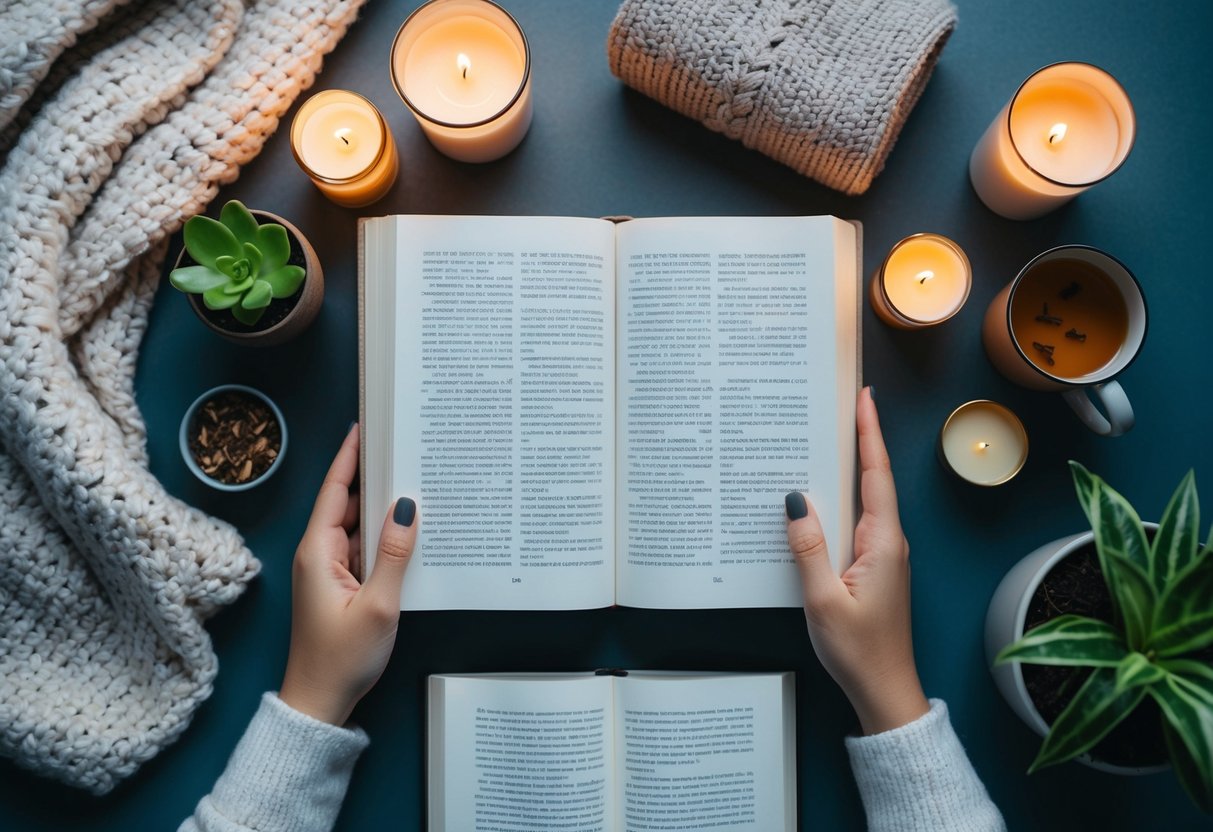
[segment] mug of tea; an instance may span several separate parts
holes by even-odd
[[[1126,432],[1134,425],[1134,415],[1128,397],[1114,377],[1130,365],[1140,351],[1147,331],[1148,315],[1144,295],[1136,278],[1123,264],[1106,253],[1089,246],[1069,245],[1051,249],[1032,259],[990,303],[983,325],[983,342],[991,362],[1005,377],[1027,388],[1060,392],[1081,420],[1098,435],[1117,436]],[[1104,412],[1097,409],[1091,397],[1098,400]]]

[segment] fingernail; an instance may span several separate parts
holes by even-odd
[[[393,521],[398,525],[405,527],[411,527],[414,522],[416,514],[416,503],[413,499],[406,497],[402,497],[396,501],[393,513]]]
[[[874,385],[868,385],[868,390],[870,399],[875,403],[875,389]]]
[[[789,520],[798,520],[808,516],[808,507],[804,496],[800,491],[795,491],[787,494],[785,498],[785,508],[787,516]]]

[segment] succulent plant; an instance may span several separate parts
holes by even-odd
[[[1151,543],[1134,508],[1122,496],[1078,463],[1070,464],[1079,499],[1091,523],[1098,559],[1115,611],[1113,623],[1068,613],[1044,622],[1001,651],[996,661],[1094,668],[1066,708],[1055,719],[1030,771],[1074,758],[1092,748],[1148,696],[1158,704],[1162,715],[1161,727],[1176,777],[1200,809],[1213,813],[1213,663],[1208,658],[1213,639],[1213,542],[1202,545],[1199,540],[1199,505],[1193,472],[1186,474],[1168,504]]]
[[[197,264],[174,269],[170,274],[170,284],[183,292],[202,295],[203,304],[210,310],[230,309],[237,321],[250,326],[256,324],[273,299],[290,297],[298,291],[305,277],[303,267],[288,264],[290,245],[286,229],[278,223],[260,224],[240,201],[232,200],[223,205],[219,221],[200,215],[190,218],[184,225],[185,248]]]

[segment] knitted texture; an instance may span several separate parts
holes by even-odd
[[[874,735],[847,739],[846,744],[867,817],[869,832],[1006,832],[1005,822],[980,781],[951,725],[946,704],[942,700],[932,699],[929,713],[906,725]]]
[[[365,732],[357,728],[342,728],[319,721],[292,709],[272,693],[265,693],[258,710],[211,793],[200,800],[193,816],[182,823],[178,832],[236,832],[241,829],[268,832],[326,832],[333,827],[345,796],[355,762],[369,742]]]
[[[171,234],[209,202],[258,151],[352,21],[361,2],[306,0],[8,0],[0,11],[0,481],[0,751],[26,767],[102,794],[175,739],[210,692],[218,664],[202,621],[219,607],[234,600],[260,567],[233,528],[173,499],[147,470],[145,431],[133,394],[134,366]]]
[[[667,106],[830,187],[851,195],[865,192],[883,167],[900,131],[921,94],[956,21],[955,8],[945,0],[624,0],[612,25],[607,45],[610,70],[625,83]]]

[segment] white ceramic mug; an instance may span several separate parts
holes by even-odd
[[[1114,377],[1131,364],[1142,348],[1148,325],[1147,305],[1140,284],[1126,266],[1103,251],[1085,245],[1066,245],[1047,250],[1031,260],[1006,287],[1001,290],[988,307],[983,326],[983,341],[990,360],[1000,372],[1010,380],[1027,388],[1060,392],[1082,422],[1097,434],[1108,436],[1122,435],[1134,426],[1134,414],[1127,395]],[[1017,340],[1011,325],[1011,309],[1016,289],[1036,267],[1053,260],[1078,260],[1095,268],[1109,278],[1123,300],[1128,314],[1128,326],[1120,348],[1105,365],[1083,376],[1068,378],[1055,375],[1033,363]],[[1098,400],[1103,413],[1093,404],[1092,397]]]

